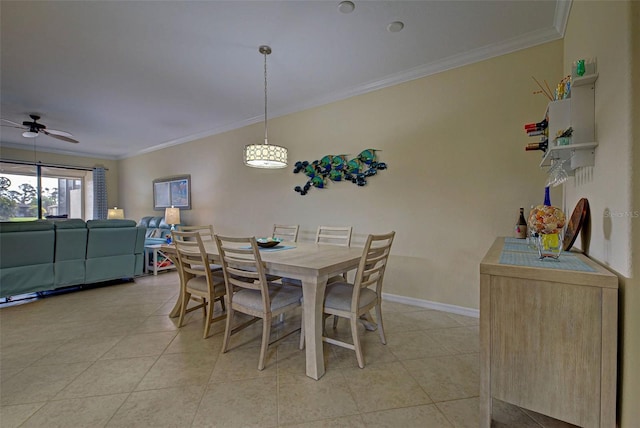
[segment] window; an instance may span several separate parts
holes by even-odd
[[[32,165],[8,162],[0,162],[0,221],[23,221],[41,218],[58,218],[62,217],[75,218],[83,218],[92,211],[85,208],[85,181],[91,181],[92,172],[87,170],[39,165]]]

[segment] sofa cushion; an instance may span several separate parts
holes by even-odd
[[[151,228],[158,228],[162,227],[163,217],[161,216],[156,216],[158,217],[153,217],[149,220],[148,227]]]
[[[40,221],[16,222],[0,222],[0,297],[3,297],[51,289],[54,283],[54,247],[55,235],[53,222],[38,220]]]

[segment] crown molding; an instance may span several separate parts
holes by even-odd
[[[559,0],[556,5],[555,26],[549,28],[532,32],[510,39],[437,61],[398,73],[390,75],[382,79],[373,81],[342,91],[336,92],[299,104],[287,109],[276,111],[271,114],[271,119],[335,102],[424,77],[453,69],[557,40],[562,38],[571,4],[571,0]],[[118,158],[122,159],[148,153],[215,135],[254,124],[263,120],[263,116],[259,116],[232,123],[196,134],[165,142],[139,151],[128,153]],[[562,29],[562,33],[558,30],[558,26]]]
[[[30,152],[35,152],[36,156],[39,153],[45,153],[58,154],[68,156],[82,157],[109,160],[118,160],[119,157],[111,155],[107,155],[85,152],[51,148],[44,146],[38,146],[35,151],[32,145],[19,144],[15,143],[2,142],[0,145],[3,148],[7,148],[20,150]]]

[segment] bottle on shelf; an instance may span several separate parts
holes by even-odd
[[[519,217],[516,223],[514,230],[514,237],[519,239],[523,239],[527,238],[527,224],[524,215],[524,209],[520,207]]]
[[[527,151],[531,151],[540,150],[544,152],[546,152],[548,147],[548,140],[545,140],[540,142],[534,143],[529,143],[525,146],[525,150]]]
[[[548,133],[547,129],[533,130],[533,129],[531,130],[527,130],[527,135],[530,136],[544,136],[548,135]]]
[[[540,122],[536,123],[529,123],[524,125],[524,128],[526,132],[528,132],[536,130],[543,130],[547,128],[548,126],[548,122],[547,117]]]

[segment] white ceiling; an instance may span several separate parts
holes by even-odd
[[[339,13],[337,1],[11,1],[0,1],[1,29],[0,117],[20,123],[36,112],[48,128],[71,132],[80,144],[71,144],[41,134],[36,140],[36,149],[107,158],[122,158],[230,130],[264,120],[264,60],[257,47],[267,43],[274,51],[268,58],[268,112],[270,118],[312,107],[563,37],[570,0],[496,1],[355,1],[355,10],[349,14]],[[2,146],[34,149],[34,140],[22,137],[20,129],[0,127]],[[385,27],[395,20],[406,24],[402,32],[390,33]]]

